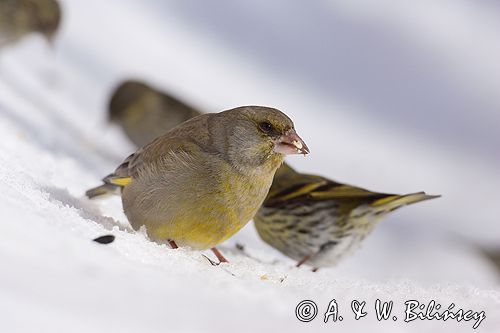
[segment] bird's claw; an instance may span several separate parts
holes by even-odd
[[[208,260],[211,265],[213,266],[217,266],[221,264],[221,262],[219,262],[221,261],[217,262],[211,259],[207,256],[203,254],[202,255],[203,257]]]

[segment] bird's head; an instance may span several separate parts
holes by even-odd
[[[306,144],[298,135],[295,130],[294,125],[291,119],[279,110],[273,108],[260,106],[245,106],[219,113],[217,117],[220,121],[218,126],[223,126],[225,132],[223,145],[227,152],[230,161],[238,165],[244,166],[255,167],[267,164],[272,168],[276,168],[283,162],[285,155],[298,154],[308,154],[309,150]]]

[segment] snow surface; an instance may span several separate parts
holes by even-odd
[[[64,24],[53,48],[36,35],[0,52],[0,332],[82,332],[249,331],[344,331],[425,332],[472,331],[472,322],[403,321],[405,300],[415,299],[426,303],[435,298],[445,309],[452,302],[464,310],[485,311],[486,318],[477,331],[498,332],[500,328],[500,287],[497,271],[479,253],[478,246],[498,246],[500,206],[499,110],[500,64],[500,7],[493,1],[476,2],[472,0],[422,1],[290,1],[204,2],[198,1],[64,0]],[[290,115],[312,152],[307,158],[290,158],[290,163],[301,170],[381,191],[402,193],[423,190],[443,198],[402,209],[386,219],[356,253],[336,267],[312,273],[306,268],[295,269],[292,262],[259,240],[251,224],[221,248],[232,263],[213,268],[201,254],[184,249],[172,250],[149,241],[142,233],[130,232],[118,198],[92,202],[82,196],[134,149],[117,127],[106,125],[106,105],[111,89],[122,79],[131,77],[147,80],[207,111],[218,111],[239,105],[260,104],[278,107]],[[309,324],[295,319],[295,306],[303,299],[314,300],[320,308],[318,317]],[[398,321],[377,322],[372,307],[376,299],[393,302]],[[331,299],[337,299],[344,322],[323,324],[321,317]],[[354,321],[349,302],[367,300],[368,317]],[[105,247],[89,240],[111,231],[118,239]],[[249,257],[235,250],[235,242],[244,243]]]

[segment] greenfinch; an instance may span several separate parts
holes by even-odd
[[[144,226],[150,239],[160,243],[168,242],[172,247],[185,246],[197,250],[212,249],[221,261],[225,261],[215,247],[241,229],[255,214],[267,195],[275,172],[283,162],[285,155],[309,153],[309,149],[295,131],[293,122],[280,110],[259,106],[245,106],[218,113],[200,115],[176,127],[132,154],[111,174],[104,178],[104,189],[100,187],[87,191],[87,196],[91,198],[112,191],[114,187],[120,187],[124,212],[133,228],[137,230]]]
[[[359,188],[334,182],[322,177],[297,173],[285,163],[277,172],[269,194],[254,219],[256,229],[263,240],[286,255],[298,261],[299,266],[305,263],[313,266],[315,271],[320,267],[335,265],[344,255],[359,245],[384,215],[401,206],[437,197],[420,193],[401,195],[375,193]],[[146,101],[167,99],[164,94],[146,86],[145,84],[135,83],[138,88],[125,90],[121,93],[127,101],[127,117],[123,114],[114,121],[121,125],[133,142],[138,142],[137,138],[147,135],[154,137],[161,135],[168,128],[176,126],[193,114],[193,109],[182,102],[174,103],[175,107],[168,107],[168,103],[154,103]],[[115,185],[107,184],[97,189],[95,195],[108,192]],[[146,121],[148,117],[165,121],[161,124]],[[134,123],[125,119],[135,119]]]
[[[50,42],[51,42],[60,24],[61,16],[61,10],[59,4],[56,0],[0,0],[0,47],[16,42],[29,33],[40,33]]]
[[[183,122],[201,114],[201,112],[172,96],[162,92],[142,82],[131,80],[127,80],[119,85],[113,93],[109,103],[108,113],[110,122],[118,124],[124,131],[127,136],[137,147],[141,147]]]
[[[372,192],[361,188],[335,182],[319,176],[299,173],[285,163],[276,173],[272,186],[262,206],[254,217],[254,223],[259,236],[267,243],[287,256],[298,261],[297,266],[304,264],[312,266],[314,272],[321,267],[333,266],[343,257],[352,250],[358,247],[362,240],[374,229],[378,221],[386,215],[402,206],[438,197],[421,192],[403,195],[388,194]]]

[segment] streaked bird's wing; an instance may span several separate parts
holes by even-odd
[[[399,207],[421,201],[435,198],[440,196],[427,195],[423,192],[401,195],[375,192],[346,184],[340,183],[318,176],[298,173],[285,164],[275,178],[270,192],[264,204],[267,207],[279,206],[288,202],[295,202],[299,201],[305,203],[315,201],[333,200],[338,202],[339,208],[346,213],[355,208],[362,205],[369,205],[377,210],[384,211],[391,211]]]

